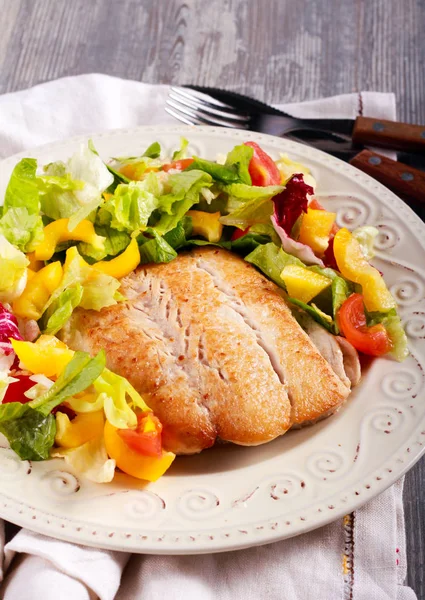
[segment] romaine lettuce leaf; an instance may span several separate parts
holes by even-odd
[[[172,156],[172,160],[180,160],[185,158],[186,156],[186,151],[189,143],[187,139],[183,137],[182,137],[180,142],[180,146],[179,150],[174,151]]]
[[[43,223],[40,214],[29,213],[27,207],[10,207],[4,214],[0,220],[0,234],[4,235],[9,242],[24,252],[31,252],[44,239]]]
[[[192,170],[199,170],[209,174],[215,181],[226,184],[239,183],[251,185],[251,179],[248,168],[253,154],[253,149],[243,144],[233,148],[228,154],[224,165],[196,157],[194,157],[194,161],[190,166],[185,169],[186,172]]]
[[[78,244],[78,249],[83,256],[94,262],[100,261],[109,256],[115,256],[124,251],[130,242],[131,238],[127,232],[114,229],[108,225],[99,225],[95,224],[95,228],[96,234],[104,238],[104,249],[98,249],[89,244],[82,242]]]
[[[30,158],[24,158],[16,165],[11,175],[5,194],[3,210],[3,215],[11,208],[26,208],[29,214],[39,214],[40,208],[39,192],[36,173],[37,167],[37,160]]]
[[[105,369],[101,376],[99,376],[93,384],[96,392],[103,395],[105,415],[108,421],[115,427],[122,429],[133,427],[137,424],[137,418],[135,413],[131,408],[130,403],[143,411],[149,411],[149,408],[140,395],[126,379],[106,369]]]
[[[53,444],[56,430],[55,420],[52,414],[44,414],[32,408],[29,404],[25,404],[18,402],[12,402],[0,405],[0,432],[8,439],[11,449],[23,460],[35,460],[33,461],[45,460],[49,458],[49,451]]]
[[[27,273],[26,268],[29,262],[25,255],[7,240],[4,236],[0,234],[0,302],[11,302],[22,293],[25,287],[27,279]]]
[[[161,236],[175,228],[179,222],[193,205],[199,203],[201,189],[211,187],[211,176],[199,170],[194,170],[188,171],[184,171],[169,176],[167,183],[170,188],[170,192],[164,195],[159,198],[159,209],[161,214],[159,221],[155,224],[154,228]]]
[[[78,283],[71,287],[64,289],[44,313],[43,320],[46,324],[42,327],[44,335],[45,334],[55,335],[67,322],[71,316],[74,310],[81,302],[83,295],[83,286]]]
[[[227,207],[230,212],[226,215],[221,217],[220,220],[224,225],[234,226],[241,229],[245,229],[255,224],[265,224],[270,223],[270,218],[273,213],[274,207],[271,198],[282,191],[282,186],[267,186],[263,187],[255,186],[250,186],[243,184],[233,184],[223,187],[223,191],[229,195],[229,199]]]
[[[149,230],[154,237],[150,240],[144,236],[140,236],[138,240],[144,242],[139,246],[140,254],[140,264],[157,263],[167,263],[177,257],[177,253],[171,245],[166,241],[165,237],[161,236],[153,229]]]
[[[245,258],[246,261],[254,265],[258,268],[280,287],[284,288],[284,283],[280,275],[285,266],[291,264],[304,267],[305,266],[300,260],[285,252],[273,243],[269,243],[264,245],[260,245],[247,256]]]
[[[102,194],[113,182],[114,178],[98,155],[87,146],[82,145],[79,149],[68,161],[66,165],[60,162],[52,163],[45,168],[45,175],[38,178],[39,182],[41,209],[46,216],[53,219],[70,218],[69,229],[74,229],[80,221],[89,216],[103,201]]]
[[[102,212],[107,211],[111,216],[110,226],[118,231],[126,231],[130,233],[145,228],[153,211],[158,208],[159,203],[158,199],[162,191],[162,187],[158,179],[154,173],[149,173],[147,177],[142,181],[133,181],[127,184],[120,184],[116,189],[114,195],[105,202],[102,208]]]
[[[315,305],[310,305],[303,302],[299,300],[294,298],[288,297],[287,300],[302,309],[309,314],[312,318],[326,329],[332,333],[336,334],[335,324],[331,317],[322,311]]]

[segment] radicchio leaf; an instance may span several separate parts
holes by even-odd
[[[305,183],[303,178],[303,174],[294,174],[292,178],[287,182],[284,190],[272,198],[274,205],[274,216],[277,223],[286,233],[289,236],[296,221],[303,212],[307,212],[308,202],[307,195],[313,195],[314,191],[313,188]]]
[[[315,255],[312,249],[307,245],[296,241],[289,237],[289,236],[283,227],[279,226],[274,215],[271,218],[272,223],[281,241],[283,250],[301,260],[305,265],[318,265],[322,267],[324,266],[323,261]]]
[[[9,339],[11,338],[18,340],[24,340],[19,330],[16,317],[0,303],[0,352],[6,355],[13,354],[13,349]]]

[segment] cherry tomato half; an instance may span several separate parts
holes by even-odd
[[[182,171],[192,164],[195,160],[192,158],[188,158],[184,159],[176,160],[162,166],[162,170],[166,172],[173,170]]]
[[[253,148],[254,152],[249,165],[249,171],[253,185],[262,187],[272,185],[281,185],[281,175],[277,166],[271,157],[267,153],[263,151],[259,145],[254,142],[245,142],[246,145]]]
[[[139,415],[137,429],[118,429],[117,433],[130,449],[145,456],[157,457],[161,457],[162,453],[162,425],[157,417],[149,413],[145,414]]]
[[[384,326],[380,324],[369,327],[367,326],[363,299],[361,294],[355,293],[350,296],[342,305],[338,312],[338,323],[342,332],[349,342],[359,351],[365,354],[376,356],[380,356],[389,352],[392,348],[392,344],[387,331]]]

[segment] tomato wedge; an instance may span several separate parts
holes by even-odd
[[[162,453],[162,425],[157,417],[150,413],[144,413],[138,417],[138,423],[136,429],[118,429],[117,433],[129,448],[142,455],[153,457],[161,457]]]
[[[165,164],[162,166],[162,170],[166,172],[173,170],[182,171],[192,164],[195,160],[192,158],[185,158],[187,159],[183,159],[172,161],[171,163]]]
[[[277,166],[271,157],[265,152],[261,148],[256,142],[245,142],[245,145],[253,148],[254,152],[248,167],[252,182],[252,185],[262,187],[272,185],[281,185],[281,175]]]
[[[389,352],[392,348],[392,344],[387,331],[384,326],[380,324],[369,327],[367,326],[363,298],[361,294],[355,293],[350,296],[342,305],[338,312],[338,323],[342,332],[349,342],[359,351],[365,354],[376,356],[380,356]]]
[[[23,404],[29,402],[29,398],[24,395],[26,391],[33,387],[36,383],[29,378],[29,376],[24,375],[12,376],[17,379],[17,381],[10,383],[8,387],[2,403],[19,402]]]
[[[238,228],[236,228],[231,237],[231,241],[235,241],[240,238],[247,234],[250,228],[249,226],[244,230],[242,230]]]

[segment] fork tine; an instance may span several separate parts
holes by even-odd
[[[189,99],[197,99],[203,103],[209,105],[213,107],[220,108],[234,109],[234,107],[230,105],[220,101],[206,94],[190,88],[181,87],[177,86],[171,86],[171,91],[181,95]]]
[[[188,125],[200,125],[202,124],[199,120],[195,119],[191,119],[186,116],[167,106],[165,106],[165,111],[172,116],[178,120]]]
[[[206,125],[210,125],[221,126],[231,128],[246,128],[249,126],[244,122],[236,122],[232,120],[219,117],[205,113],[199,109],[193,109],[183,104],[181,104],[172,99],[168,98],[165,103],[190,118],[195,119]]]
[[[251,118],[249,114],[244,113],[233,107],[217,107],[202,98],[183,92],[179,89],[172,87],[169,93],[169,97],[174,100],[192,108],[202,110],[204,113],[226,118],[242,122],[248,122]]]

